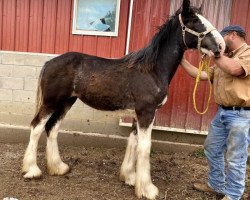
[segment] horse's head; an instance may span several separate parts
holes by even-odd
[[[182,30],[183,41],[182,39],[183,45],[187,48],[196,48],[202,52],[203,53],[208,54],[208,55],[212,53],[215,57],[219,57],[221,55],[220,52],[224,52],[225,48],[225,43],[222,36],[220,34],[212,25],[207,19],[200,14],[200,10],[190,6],[190,1],[188,0],[183,0],[182,12],[178,15]]]

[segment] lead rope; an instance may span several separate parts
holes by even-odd
[[[208,111],[209,105],[211,99],[212,93],[212,84],[209,75],[209,71],[210,59],[203,55],[201,61],[200,60],[199,65],[198,74],[197,74],[194,88],[193,93],[193,104],[194,108],[197,113],[202,115],[206,113]],[[204,111],[199,111],[197,107],[196,100],[196,93],[198,85],[200,81],[201,72],[205,70],[206,74],[207,73],[209,85],[209,94],[206,107]]]

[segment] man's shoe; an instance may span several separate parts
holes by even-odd
[[[194,183],[193,188],[196,190],[203,192],[218,193],[215,191],[206,184],[202,183]]]

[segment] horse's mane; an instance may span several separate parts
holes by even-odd
[[[168,17],[166,21],[163,25],[159,26],[158,29],[159,30],[154,36],[149,44],[144,48],[136,52],[132,52],[127,55],[124,58],[124,60],[127,64],[127,68],[136,67],[139,69],[144,72],[147,72],[152,71],[157,62],[158,56],[160,52],[161,46],[163,42],[168,42],[170,35],[171,32],[174,25],[173,21],[175,17],[179,15],[181,13],[181,9],[182,8],[178,9],[174,15]],[[200,9],[193,7],[190,8],[190,13],[200,13]]]

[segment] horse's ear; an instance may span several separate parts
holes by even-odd
[[[184,17],[189,15],[190,5],[190,0],[183,0],[182,10],[182,14]]]
[[[201,13],[204,9],[204,1],[202,1],[202,3],[199,9],[199,10]]]

